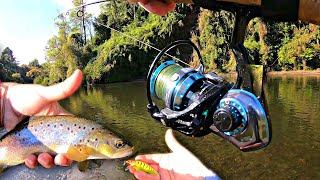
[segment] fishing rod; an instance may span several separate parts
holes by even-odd
[[[161,50],[159,48],[155,47],[150,44],[144,42],[138,39],[126,34],[125,33],[120,31],[116,29],[101,23],[92,19],[91,20],[91,21],[99,25],[109,29],[120,34],[138,42],[149,47],[150,48],[155,50],[159,52],[161,52]],[[110,2],[113,0],[100,0],[102,1],[97,1],[81,5],[75,7],[67,10],[64,12],[59,14],[59,15],[66,14],[68,15],[68,11],[69,12],[76,9],[84,8],[84,7],[96,4]],[[191,66],[189,64],[178,58],[174,56],[169,54],[170,53],[165,53],[165,54],[173,59],[178,61],[183,64],[187,66]],[[85,15],[83,11],[82,14],[83,17]],[[78,13],[77,11],[77,16],[79,17]]]
[[[266,74],[263,66],[252,62],[245,47],[243,45],[247,24],[252,17],[244,11],[240,11],[236,13],[235,23],[235,27],[231,44],[237,65],[237,79],[235,83],[226,81],[225,79],[213,72],[204,73],[202,59],[200,51],[195,44],[188,40],[181,40],[173,42],[161,50],[151,45],[140,40],[101,23],[96,21],[97,24],[110,29],[160,52],[152,62],[147,75],[147,97],[148,103],[147,107],[150,114],[157,122],[165,126],[170,127],[186,135],[196,137],[203,136],[213,133],[232,143],[242,151],[252,151],[266,147],[271,141],[271,123],[268,114],[268,110],[264,92],[264,86]],[[182,67],[177,61],[190,65],[167,54],[167,52],[176,47],[182,45],[187,45],[192,47],[197,54],[200,61],[199,67],[195,69]],[[153,100],[154,98],[162,100],[165,104],[164,108],[160,109]],[[159,63],[165,54],[172,58],[159,65]],[[73,8],[81,8],[88,5],[87,4]]]
[[[76,6],[73,8],[71,8],[59,14],[58,16],[59,18],[59,15],[66,14],[68,15],[69,11],[71,11],[77,9],[84,8],[84,7],[96,4],[104,3],[113,1],[111,0],[99,0],[101,1],[96,1],[89,3],[84,4],[77,6]],[[55,20],[57,18],[56,16]]]

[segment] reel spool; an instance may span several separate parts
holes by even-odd
[[[265,111],[258,99],[253,93],[237,87],[240,83],[248,85],[249,83],[236,82],[236,84],[228,82],[214,73],[203,73],[203,67],[200,53],[196,46],[190,41],[176,41],[162,50],[154,60],[149,70],[147,78],[147,96],[149,103],[147,107],[150,114],[156,121],[190,136],[203,136],[210,133],[214,133],[236,145],[240,150],[247,151],[258,149],[268,145],[271,139],[270,125]],[[200,65],[197,69],[185,68],[173,60],[169,60],[156,67],[156,65],[164,54],[171,49],[182,44],[191,45],[196,51],[200,60]],[[152,100],[151,96],[163,101],[166,107],[160,110]],[[238,81],[244,80],[246,78],[238,78]],[[241,75],[244,72],[237,72]]]
[[[196,91],[201,88],[206,77],[195,70],[188,68],[184,68],[182,67],[174,61],[170,60],[160,65],[152,75],[151,80],[151,84],[150,89],[152,96],[164,101],[167,107],[173,110],[177,111],[181,111],[189,106],[190,99],[193,99]]]

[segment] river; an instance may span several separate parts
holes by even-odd
[[[204,164],[213,170],[223,179],[320,179],[320,76],[312,76],[308,75],[300,76],[285,75],[287,76],[273,76],[268,78],[267,97],[270,117],[272,124],[273,138],[271,144],[266,148],[257,151],[242,153],[231,144],[212,134],[199,138],[187,137],[175,131],[176,138],[187,148],[202,160]],[[62,106],[78,116],[94,120],[120,133],[135,146],[136,153],[141,154],[157,152],[169,152],[164,140],[164,135],[167,128],[156,123],[149,115],[146,108],[147,103],[145,90],[146,82],[131,82],[129,83],[119,83],[103,85],[98,85],[93,89],[82,88],[71,97],[61,102]],[[41,167],[34,170],[29,170],[22,165],[9,169],[0,179],[19,179],[27,177],[31,179],[125,179],[135,179],[130,173],[124,171],[122,166],[123,160],[106,160],[92,163],[91,168],[85,173],[79,172],[76,167],[56,167],[47,171]]]

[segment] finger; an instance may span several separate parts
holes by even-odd
[[[55,165],[64,166],[69,166],[71,165],[73,161],[68,158],[64,155],[62,154],[57,154],[59,155],[55,156],[54,161]]]
[[[133,174],[137,171],[132,167],[129,167],[129,171]]]
[[[55,104],[56,108],[52,115],[73,115],[73,114],[64,109],[57,101]]]
[[[32,169],[36,168],[38,165],[37,156],[33,155],[30,155],[26,158],[25,162],[26,166]]]
[[[174,152],[183,153],[181,154],[186,153],[190,153],[187,149],[180,144],[175,138],[173,134],[173,130],[171,129],[169,129],[166,131],[165,138],[166,143],[170,149]]]
[[[52,156],[50,154],[46,153],[43,153],[38,156],[38,161],[42,166],[46,168],[50,168],[54,166],[54,162]]]
[[[167,14],[170,11],[174,10],[176,6],[176,4],[174,3],[166,3],[159,1],[150,1],[152,2],[142,3],[144,2],[139,2],[140,5],[149,12],[163,16]]]
[[[136,160],[140,160],[146,163],[151,164],[159,164],[159,163],[164,155],[165,154],[147,154],[145,155],[139,155],[135,157]]]
[[[150,179],[154,180],[158,180],[158,179],[160,180],[160,178],[159,174],[155,175],[153,175],[140,171],[136,171],[134,174],[137,179],[142,180],[152,180]]]
[[[41,110],[31,115],[34,116],[44,116],[61,115],[73,115],[73,114],[64,109],[58,102],[54,102],[46,106],[43,106]]]
[[[53,101],[52,102],[60,100],[70,96],[71,95],[80,87],[82,80],[82,73],[80,70],[76,70],[72,75],[63,82],[57,84],[52,86],[46,87],[42,87],[40,91],[39,90],[39,94],[45,98],[49,101]]]
[[[155,171],[159,172],[160,168],[161,167],[157,164],[149,164]]]
[[[173,11],[175,9],[176,5],[175,3],[169,3],[167,7],[168,12]]]

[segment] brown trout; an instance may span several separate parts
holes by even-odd
[[[16,128],[5,135],[0,140],[0,172],[10,166],[14,166],[23,163],[28,155],[33,154],[39,154],[43,152],[47,152],[52,155],[55,155],[60,153],[65,154],[69,158],[75,161],[80,162],[90,159],[111,159],[120,158],[128,156],[133,153],[133,148],[128,145],[124,140],[120,138],[112,132],[104,128],[95,122],[73,116],[45,116],[41,117],[35,117],[25,122],[19,124]]]

